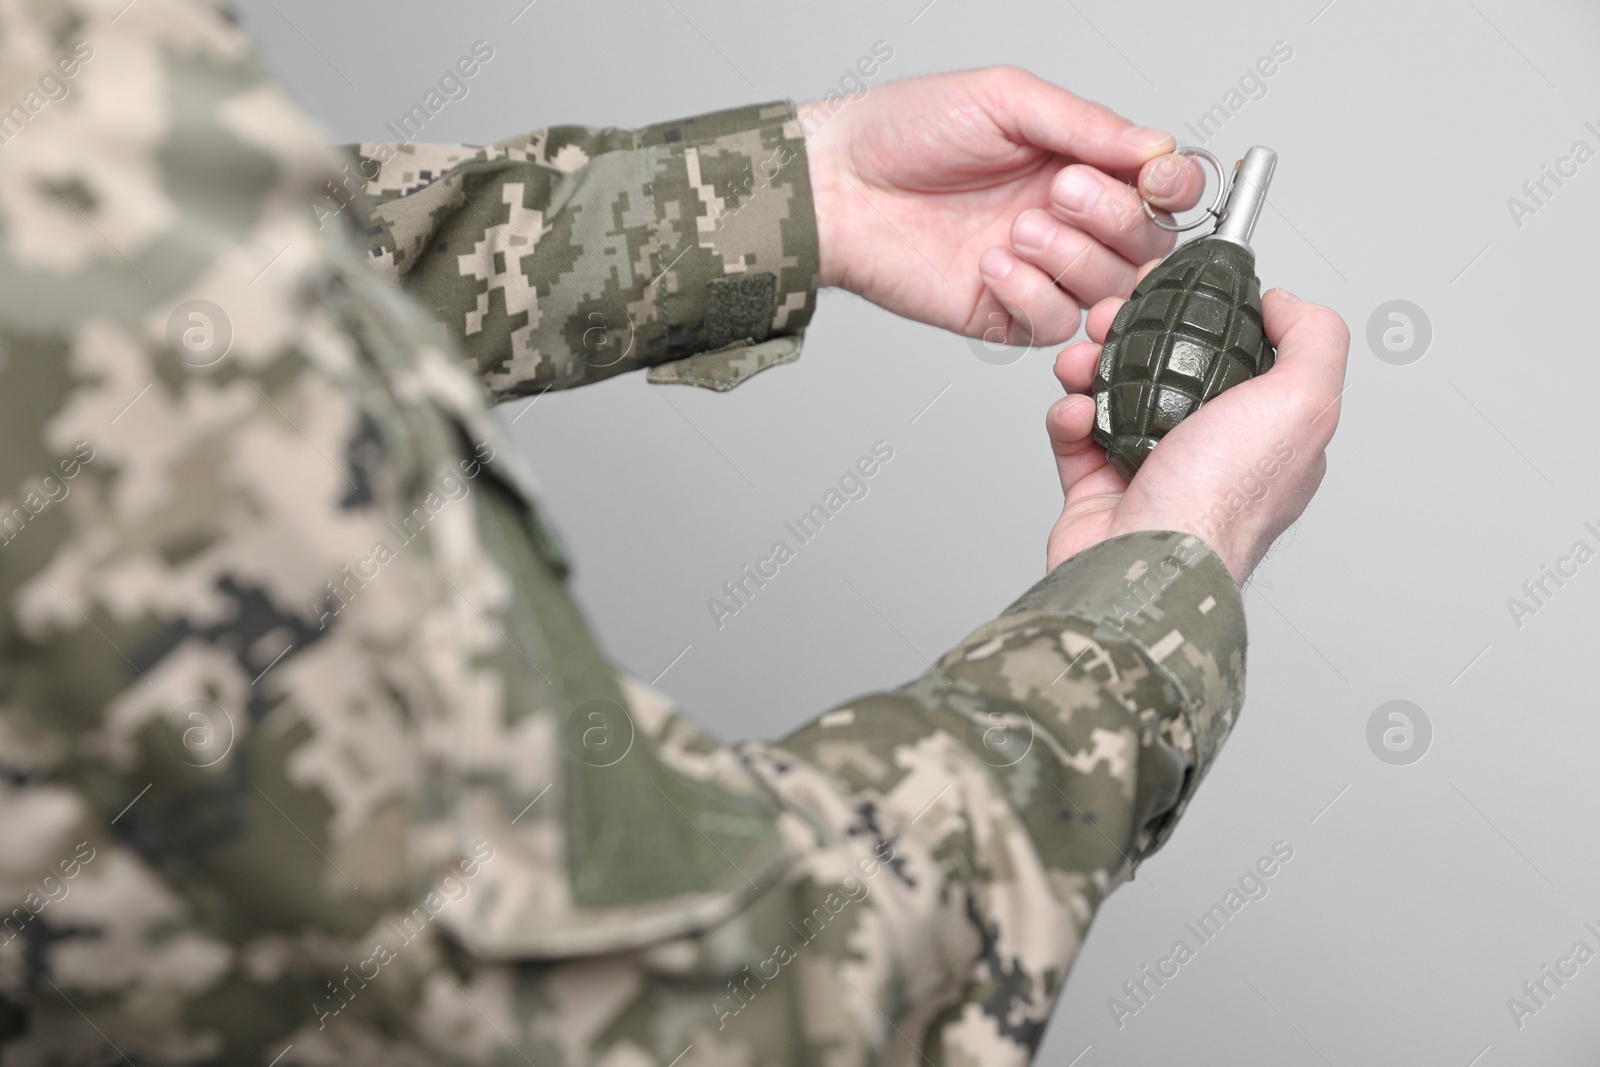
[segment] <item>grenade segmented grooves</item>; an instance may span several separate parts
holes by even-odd
[[[1180,246],[1145,278],[1117,314],[1108,334],[1092,389],[1095,405],[1094,440],[1106,449],[1111,466],[1122,478],[1130,480],[1161,438],[1205,402],[1229,388],[1271,368],[1276,353],[1264,334],[1254,252],[1234,241],[1208,236]]]

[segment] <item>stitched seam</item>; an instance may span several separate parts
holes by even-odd
[[[670,354],[670,347],[666,346],[669,323],[667,316],[665,295],[666,283],[663,276],[665,264],[665,238],[664,225],[656,188],[656,167],[653,149],[645,149],[646,182],[650,198],[652,214],[656,229],[657,249],[654,276],[648,284],[658,286],[657,302],[662,324],[664,346]]]

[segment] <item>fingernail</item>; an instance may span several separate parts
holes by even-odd
[[[1013,239],[1016,246],[1027,251],[1042,251],[1047,247],[1054,235],[1055,225],[1044,212],[1036,209],[1029,209],[1019,215],[1014,226]]]
[[[1101,194],[1100,183],[1090,174],[1080,167],[1070,167],[1064,171],[1055,184],[1054,197],[1057,204],[1068,211],[1083,213],[1091,210]]]
[[[1168,155],[1145,173],[1142,184],[1144,189],[1151,197],[1167,197],[1179,191],[1182,183],[1182,165],[1178,156]]]
[[[1300,298],[1287,290],[1280,287],[1276,289],[1282,298],[1290,302],[1300,302]]]
[[[1013,264],[1011,257],[1004,250],[997,248],[990,248],[981,255],[979,263],[980,272],[985,276],[997,280],[1003,279],[1011,272]]]
[[[1152,129],[1134,126],[1124,130],[1122,135],[1125,142],[1137,148],[1145,149],[1153,148],[1173,140],[1170,134]]]

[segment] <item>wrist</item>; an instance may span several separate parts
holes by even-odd
[[[1198,519],[1158,522],[1112,523],[1107,532],[1107,539],[1121,536],[1162,532],[1175,532],[1198,540],[1213,555],[1223,563],[1236,585],[1242,588],[1263,553],[1255,552],[1253,538],[1243,538],[1248,544],[1241,545],[1237,530],[1216,523],[1210,515]]]
[[[839,196],[842,186],[841,164],[836,135],[829,120],[833,114],[817,103],[801,103],[795,110],[805,140],[806,154],[811,186],[818,246],[818,289],[841,284],[842,273],[837,265],[840,259],[836,235],[839,229]]]

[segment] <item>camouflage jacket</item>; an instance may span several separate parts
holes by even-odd
[[[566,565],[485,402],[649,366],[656,379],[726,387],[794,355],[814,304],[816,249],[803,134],[787,101],[629,131],[556,127],[484,149],[391,144],[335,153],[261,71],[239,29],[199,0],[0,0],[0,878],[0,1060],[9,1064],[607,1064],[1021,1064],[1028,1060],[1098,904],[1169,835],[1228,732],[1243,699],[1244,623],[1239,595],[1223,564],[1196,538],[1157,532],[1119,538],[1073,557],[906,684],[848,702],[778,743],[722,746],[696,731],[662,694],[617,672],[597,649],[564,587]]]

